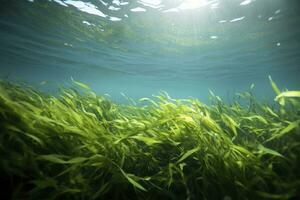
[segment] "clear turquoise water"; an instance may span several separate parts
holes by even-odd
[[[54,91],[57,85],[69,82],[71,77],[88,84],[99,93],[108,93],[116,100],[123,100],[122,93],[134,98],[148,97],[162,90],[167,91],[171,96],[181,98],[196,97],[206,101],[209,89],[225,99],[233,93],[248,90],[254,82],[256,94],[263,99],[271,99],[274,95],[269,85],[267,77],[271,75],[278,85],[291,89],[300,89],[300,2],[296,0],[188,0],[184,1],[174,0],[104,1],[96,0],[83,1],[69,0],[2,0],[0,7],[0,78],[26,81],[44,90]]]

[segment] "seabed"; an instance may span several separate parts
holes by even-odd
[[[0,165],[3,194],[6,199],[160,199],[271,199],[300,199],[300,91],[281,91],[270,77],[270,82],[275,94],[275,101],[270,103],[262,103],[255,99],[251,90],[233,98],[230,104],[211,93],[211,104],[207,105],[196,99],[172,99],[166,92],[152,98],[143,98],[136,102],[128,104],[119,104],[96,94],[83,83],[73,81],[73,88],[60,89],[60,94],[55,96],[40,92],[30,86],[0,81],[0,127],[1,131],[0,148],[1,157]]]

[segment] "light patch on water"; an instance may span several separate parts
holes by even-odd
[[[178,7],[178,9],[186,10],[195,9],[199,8],[203,6],[207,3],[206,1],[202,2],[204,1],[192,0],[186,0],[182,2]]]
[[[128,15],[126,14],[124,14],[124,17],[128,18]]]
[[[215,9],[219,8],[219,3],[215,3],[211,4],[211,9]]]
[[[279,47],[280,45],[281,47],[281,43],[279,42],[275,45]]]
[[[161,7],[164,6],[160,4],[162,3],[161,0],[141,0],[137,2],[145,6],[151,7],[156,9]]]
[[[90,26],[94,26],[96,25],[87,21],[82,21],[82,23]]]
[[[128,3],[130,2],[120,2],[120,4],[121,6],[126,5],[130,4]]]
[[[120,10],[120,8],[112,6],[109,6],[108,9],[111,10],[115,11]]]
[[[68,46],[73,47],[73,45],[69,43],[64,43],[65,46]]]
[[[121,21],[123,19],[116,17],[110,17],[109,20],[112,21]]]
[[[112,3],[118,6],[120,6],[120,3],[122,3],[118,0],[113,0]]]
[[[28,2],[34,2],[34,0],[28,0]]]
[[[215,36],[210,36],[211,39],[218,39],[218,36],[217,36],[213,35]]]
[[[273,16],[269,17],[268,20],[268,21],[272,21],[272,20],[280,18],[281,17],[277,15],[282,11],[279,9],[275,11]]]
[[[134,8],[130,9],[132,12],[145,12],[146,10],[146,9],[139,7]]]
[[[212,10],[213,9],[218,7],[219,0],[188,0],[184,0],[179,6],[162,11],[165,12],[177,12],[181,10],[192,10],[207,6],[211,5]]]
[[[171,8],[163,11],[164,13],[173,12],[178,12],[180,10],[177,8]]]
[[[219,23],[226,23],[228,21],[226,20],[220,20]]]
[[[275,11],[275,15],[280,13],[282,11],[279,9]]]
[[[106,6],[108,5],[109,4],[101,0],[98,0],[105,6]]]
[[[231,22],[235,22],[240,21],[246,18],[245,17],[244,15],[243,17],[235,18],[229,21]]]
[[[67,3],[65,4],[71,5],[75,7],[79,10],[86,13],[95,15],[106,18],[108,16],[106,15],[99,10],[98,11],[98,7],[91,3],[87,2],[78,1],[72,0],[68,0],[64,2]]]
[[[62,1],[60,0],[53,0],[53,2],[55,2],[63,6],[67,7],[69,6]]]
[[[243,6],[247,5],[253,2],[251,1],[253,0],[246,0],[242,2],[241,1],[240,5]]]

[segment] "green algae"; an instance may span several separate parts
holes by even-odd
[[[173,99],[166,93],[151,98],[145,98],[128,105],[117,104],[92,92],[87,85],[73,80],[74,88],[61,90],[59,97],[45,94],[25,85],[19,85],[1,81],[0,86],[0,156],[1,182],[6,185],[6,197],[12,199],[290,199],[300,197],[300,174],[298,169],[300,165],[300,123],[299,118],[300,112],[299,91],[281,91],[270,77],[270,82],[277,95],[273,104],[268,105],[257,102],[250,91],[239,95],[250,104],[244,105],[236,100],[231,103],[225,103],[211,92],[212,104],[207,106],[196,99]]]

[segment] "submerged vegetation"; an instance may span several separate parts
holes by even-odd
[[[85,84],[74,81],[74,88],[61,90],[59,97],[45,94],[27,86],[14,84],[2,81],[0,85],[0,155],[1,184],[6,186],[6,198],[15,199],[218,199],[295,199],[300,197],[300,97],[299,91],[281,91],[270,78],[271,85],[276,93],[275,103],[265,104],[256,101],[251,91],[240,94],[230,103],[226,103],[212,93],[212,105],[206,105],[195,99],[173,99],[164,93],[151,99],[145,98],[127,105],[117,104],[94,93]]]

